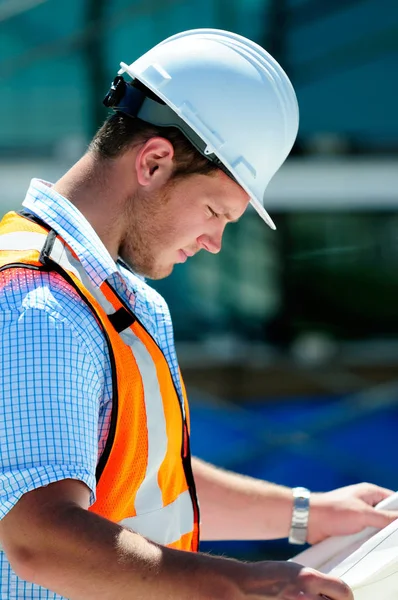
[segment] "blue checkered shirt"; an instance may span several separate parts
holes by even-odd
[[[24,493],[67,477],[82,481],[92,490],[91,501],[95,499],[95,473],[97,461],[106,442],[110,421],[112,392],[111,369],[106,343],[93,315],[84,302],[71,295],[65,282],[59,275],[22,269],[17,274],[7,269],[0,274],[0,518],[4,517]],[[169,310],[163,298],[140,278],[114,261],[88,221],[69,201],[51,189],[51,184],[33,178],[23,204],[26,209],[43,220],[59,234],[75,251],[93,284],[99,287],[106,278],[130,306],[163,351],[169,363],[177,389],[182,394]],[[62,599],[59,595],[21,580],[12,570],[4,552],[0,551],[0,600],[32,599]]]

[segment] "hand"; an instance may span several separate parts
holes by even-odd
[[[324,598],[331,600],[353,600],[353,595],[347,584],[337,578],[325,575],[317,571],[293,562],[265,561],[267,562],[250,563],[244,565],[248,570],[244,577],[238,574],[242,599],[270,600],[275,598],[279,600],[314,600]]]
[[[356,533],[369,526],[381,529],[387,526],[398,517],[398,513],[391,511],[375,511],[374,506],[384,499],[390,496],[393,492],[369,483],[362,483],[341,488],[325,493],[311,494],[307,541],[311,544],[317,543],[328,537]]]

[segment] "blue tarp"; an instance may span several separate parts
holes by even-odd
[[[192,450],[193,454],[220,466],[289,486],[303,485],[315,491],[322,491],[363,481],[369,481],[393,489],[398,489],[398,477],[395,461],[395,446],[398,429],[398,407],[392,406],[360,410],[346,397],[321,397],[279,400],[275,402],[258,400],[222,406],[212,406],[195,400],[191,407],[192,437]],[[255,553],[266,547],[266,552],[281,552],[281,542],[262,545],[252,542],[236,544],[226,543],[204,544],[202,549],[243,555]],[[285,547],[285,552],[294,552]]]

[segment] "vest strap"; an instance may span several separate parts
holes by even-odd
[[[123,307],[121,307],[115,312],[108,315],[108,318],[115,330],[119,333],[131,326],[136,320],[133,314],[128,311]]]

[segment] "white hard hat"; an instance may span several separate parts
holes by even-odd
[[[237,34],[215,29],[195,29],[172,36],[151,49],[130,65],[122,63],[119,75],[126,73],[143,84],[165,103],[157,105],[169,112],[167,116],[152,117],[150,104],[140,104],[140,110],[135,110],[135,116],[158,125],[174,125],[180,128],[195,146],[207,157],[229,173],[250,196],[252,205],[271,228],[276,229],[274,224],[264,207],[264,193],[269,182],[288,156],[297,135],[299,117],[296,95],[287,75],[273,57],[257,44]],[[120,102],[107,105],[122,111],[129,104],[125,98]],[[131,114],[131,107],[125,111]]]

